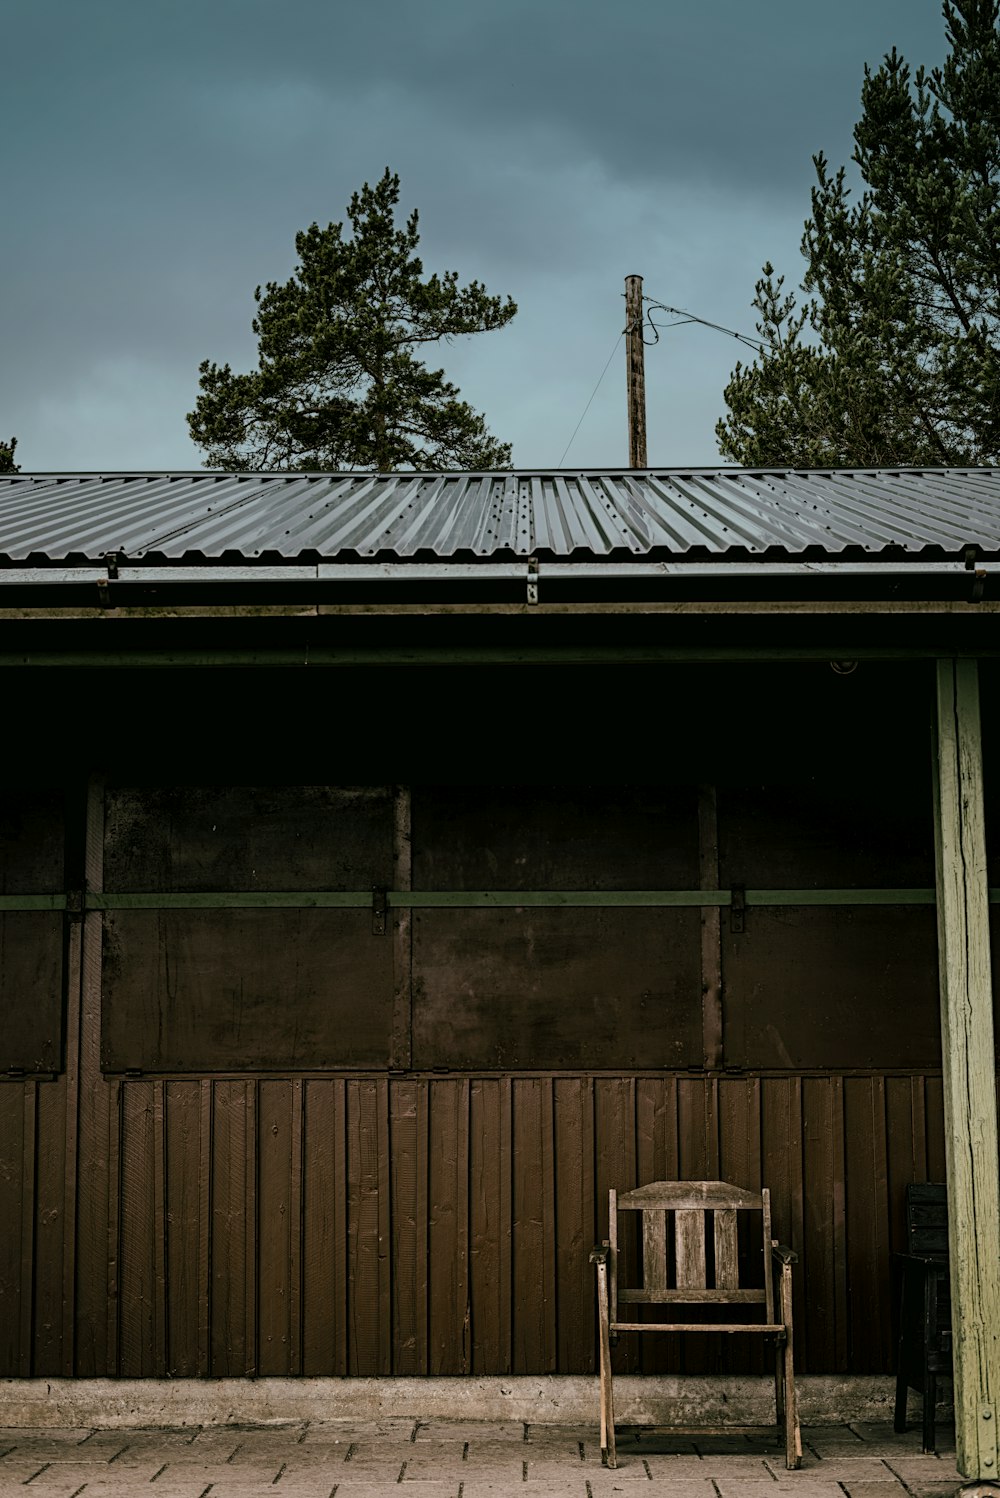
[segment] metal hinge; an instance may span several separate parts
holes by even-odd
[[[83,890],[68,890],[66,894],[66,911],[70,921],[79,921],[83,914]]]
[[[378,936],[385,935],[387,918],[387,890],[374,886],[372,890],[372,934]]]
[[[730,916],[730,933],[735,934],[743,934],[745,930],[746,898],[744,886],[734,886],[731,891]]]

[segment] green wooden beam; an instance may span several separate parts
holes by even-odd
[[[1000,1414],[1000,1199],[990,943],[977,663],[943,658],[937,665],[937,730],[934,763],[934,799],[946,1158],[949,1202],[949,1230],[957,1464],[964,1476],[979,1480],[998,1477],[997,1421]]]

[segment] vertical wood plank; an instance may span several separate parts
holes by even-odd
[[[676,1282],[678,1288],[706,1288],[706,1214],[701,1211],[679,1210],[674,1213]]]
[[[1000,1469],[997,1428],[1000,1411],[1000,1258],[994,1249],[1000,1238],[1000,1154],[998,1150],[996,1073],[978,673],[975,659],[941,660],[937,664],[937,723],[934,780],[935,849],[949,1231],[957,1466],[967,1478],[996,1478]],[[983,1252],[983,1244],[993,1244],[994,1252]]]
[[[513,1201],[512,1238],[514,1334],[513,1372],[554,1372],[556,1363],[556,1328],[552,1084],[550,1079],[519,1078],[514,1087]]]
[[[849,1292],[850,1364],[852,1372],[877,1372],[881,1366],[880,1311],[889,1264],[887,1197],[884,1146],[884,1116],[879,1118],[879,1106],[883,1098],[883,1079],[847,1078],[844,1083],[846,1151],[848,1275]]]
[[[254,1214],[251,1204],[251,1170],[254,1124],[250,1098],[256,1084],[224,1080],[214,1082],[211,1161],[211,1376],[239,1376],[255,1370],[255,1347],[248,1333],[253,1319],[248,1302],[253,1298],[255,1275],[252,1263],[248,1263],[248,1216],[252,1224]]]
[[[809,1272],[805,1257],[803,1218],[804,1189],[803,1173],[802,1084],[799,1077],[771,1078],[762,1081],[762,1181],[770,1192],[774,1235],[800,1253],[797,1277],[793,1283],[797,1349],[806,1360],[808,1352],[808,1340],[805,1328],[805,1279]]]
[[[122,1084],[114,1079],[109,1085],[108,1130],[108,1181],[106,1234],[108,1271],[106,1316],[107,1330],[107,1354],[109,1370],[114,1376],[121,1376],[121,1331],[120,1298],[122,1249],[121,1189],[123,1106]]]
[[[802,1372],[823,1370],[847,1372],[846,1278],[847,1266],[846,1224],[844,1209],[844,1126],[842,1084],[839,1078],[805,1078],[802,1085],[803,1133],[803,1170],[807,1188],[801,1247],[793,1244],[802,1254],[796,1274],[808,1265],[808,1311],[803,1339],[796,1328],[796,1360]]]
[[[390,1100],[391,1162],[392,1183],[393,1289],[392,1325],[393,1329],[392,1370],[395,1375],[418,1375],[427,1373],[428,1177],[428,1129],[427,1082],[401,1079],[391,1082]]]
[[[642,1225],[643,1289],[652,1294],[663,1294],[667,1287],[667,1261],[666,1212],[647,1208],[641,1213]]]
[[[737,1215],[735,1211],[726,1209],[714,1211],[715,1287],[722,1289],[736,1289],[739,1284],[737,1236]]]
[[[379,1242],[383,1218],[379,1197],[382,1178],[385,1144],[380,1135],[382,1109],[378,1083],[369,1080],[348,1082],[348,1214],[350,1249],[349,1278],[350,1373],[359,1376],[378,1376],[389,1372],[389,1366],[382,1363],[390,1343],[391,1331],[383,1325],[386,1313],[385,1276],[382,1260],[390,1245]]]
[[[167,1254],[166,1231],[166,1143],[164,1109],[165,1103],[165,1082],[157,1081],[154,1086],[152,1125],[153,1223],[153,1366],[156,1377],[165,1377],[168,1365],[167,1328],[167,1294],[166,1271]]]
[[[308,1081],[304,1101],[303,1278],[303,1372],[307,1375],[342,1375],[347,1372],[346,1277],[347,1210],[344,1157],[346,1147],[343,1112],[344,1081]]]
[[[623,1193],[638,1185],[636,1178],[636,1084],[632,1078],[602,1078],[594,1078],[596,1189],[599,1240],[608,1236],[608,1201],[611,1188]],[[622,1234],[619,1244],[619,1257],[623,1282],[635,1282],[638,1262],[638,1241],[634,1213],[623,1213],[621,1222]],[[611,1351],[614,1372],[630,1372],[640,1367],[639,1338],[634,1334],[625,1334],[619,1338],[618,1346]]]
[[[201,1246],[203,1218],[200,1172],[200,1083],[186,1081],[163,1084],[164,1212],[164,1265],[169,1294],[164,1297],[166,1372],[173,1377],[193,1377],[202,1372],[200,1357]]]
[[[37,1124],[37,1100],[38,1082],[29,1079],[22,1085],[23,1123],[21,1134],[23,1151],[21,1172],[22,1192],[19,1292],[20,1325],[18,1374],[22,1377],[30,1377],[32,1372],[34,1304],[34,1261],[36,1214]]]
[[[214,1083],[209,1079],[203,1079],[198,1086],[198,1217],[199,1225],[197,1287],[198,1320],[197,1369],[200,1376],[208,1376],[212,1367],[212,1332],[213,1248],[212,1235],[214,1206],[212,1193],[215,1170],[214,1151]]]
[[[21,1265],[22,1216],[24,1211],[23,1171],[24,1159],[24,1112],[23,1089],[26,1084],[0,1084],[0,1377],[9,1378],[20,1376],[21,1303],[22,1299]]]
[[[595,1222],[593,1087],[590,1078],[563,1078],[554,1082],[556,1271],[557,1369],[563,1373],[595,1370],[595,1288],[593,1267],[589,1264],[589,1252],[598,1236]]]
[[[677,1097],[677,1079],[671,1076],[636,1079],[636,1176],[639,1185],[659,1180],[676,1180],[680,1178]],[[652,1336],[640,1339],[639,1348],[643,1373],[677,1374],[681,1366],[681,1338]],[[672,1232],[665,1240],[664,1248],[672,1253]]]
[[[66,1134],[66,1080],[64,1076],[36,1087],[37,1158],[36,1218],[33,1271],[35,1290],[32,1366],[35,1376],[59,1376],[63,1367],[65,1237],[68,1229],[65,1218]]]
[[[460,1374],[468,1372],[471,1356],[471,1315],[469,1269],[469,1081],[436,1080],[431,1084],[429,1206],[429,1371],[433,1374]]]
[[[477,1079],[470,1088],[470,1285],[473,1374],[509,1374],[512,1366],[512,1162],[511,1079]]]
[[[289,1369],[295,1375],[302,1373],[303,1237],[303,1167],[304,1083],[301,1079],[291,1083],[291,1150],[289,1207]]]
[[[292,1084],[286,1080],[260,1081],[258,1089],[259,1106],[258,1241],[258,1275],[259,1297],[258,1323],[259,1371],[261,1375],[288,1375],[291,1371],[291,1238]]]
[[[122,1376],[136,1378],[154,1374],[154,1303],[156,1294],[154,1260],[153,1115],[155,1083],[131,1081],[121,1087],[121,1129],[120,1260],[120,1352]]]

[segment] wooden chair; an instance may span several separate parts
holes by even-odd
[[[772,1239],[769,1191],[756,1193],[722,1182],[684,1182],[658,1181],[621,1194],[609,1192],[609,1239],[594,1248],[589,1258],[596,1265],[600,1342],[600,1420],[602,1459],[613,1469],[617,1464],[610,1346],[620,1332],[727,1335],[741,1333],[775,1338],[775,1379],[778,1440],[784,1439],[786,1468],[793,1469],[801,1465],[801,1441],[794,1388],[791,1266],[798,1256]],[[632,1289],[622,1283],[624,1266],[619,1255],[618,1215],[622,1212],[639,1213],[642,1268],[641,1284]],[[641,1320],[641,1307],[684,1308],[687,1319],[669,1313],[660,1320]],[[698,1321],[691,1313],[698,1308],[726,1308],[726,1321]],[[759,1227],[750,1220],[741,1236],[738,1227],[738,1214],[760,1213]],[[637,1308],[632,1314],[620,1315],[622,1306]]]
[[[906,1429],[907,1390],[911,1387],[923,1394],[922,1447],[925,1453],[935,1451],[935,1417],[938,1375],[952,1373],[952,1346],[946,1185],[937,1183],[908,1184],[906,1192],[907,1252],[895,1256],[900,1285],[900,1318],[894,1427],[898,1433]]]

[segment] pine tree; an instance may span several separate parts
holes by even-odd
[[[7,473],[16,473],[20,471],[20,467],[13,461],[17,443],[16,437],[12,437],[9,443],[0,441],[0,474]]]
[[[750,366],[738,364],[723,394],[728,411],[715,427],[722,454],[748,466],[866,466],[992,464],[1000,453],[1000,0],[946,0],[943,11],[950,51],[943,67],[914,74],[894,49],[875,72],[866,67],[853,158],[866,187],[854,202],[843,169],[832,173],[823,154],[813,157],[817,178],[801,248],[807,264],[800,307],[768,263],[756,285],[757,328],[765,348]]]
[[[517,309],[513,300],[490,296],[478,281],[460,287],[456,271],[424,278],[422,262],[415,253],[419,240],[417,211],[398,229],[393,214],[399,199],[399,177],[387,170],[378,183],[353,195],[347,211],[352,233],[345,237],[343,224],[313,225],[296,236],[298,264],[290,281],[257,287],[253,330],[259,341],[259,367],[244,375],[205,360],[200,367],[200,395],[187,419],[193,441],[205,451],[207,466],[236,470],[304,470],[491,469],[510,466],[511,448],[488,434],[484,418],[460,398],[457,388],[416,356],[423,348],[460,335],[495,330],[509,323]]]

